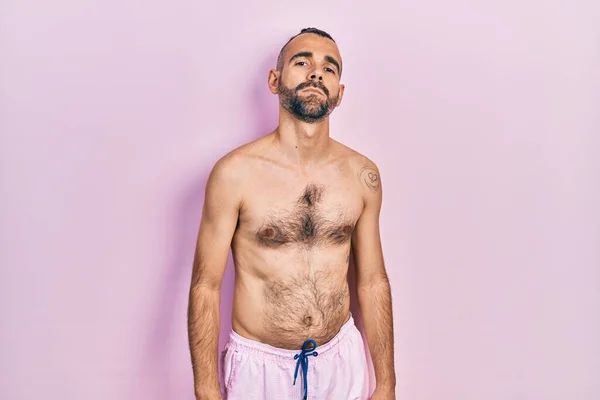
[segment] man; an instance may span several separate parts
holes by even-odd
[[[376,165],[365,157],[329,137],[329,115],[341,102],[345,88],[340,82],[342,61],[336,44],[328,33],[309,27],[294,37],[281,49],[276,69],[269,71],[268,84],[272,93],[280,96],[279,125],[272,133],[232,151],[216,163],[208,180],[193,269],[188,312],[188,328],[196,396],[198,400],[319,399],[345,400],[356,399],[395,399],[395,381],[392,313],[390,287],[384,265],[379,232],[379,215],[382,197],[381,181]],[[218,373],[218,354],[220,288],[230,246],[235,264],[235,284],[231,334],[223,352],[221,377]],[[354,257],[359,305],[376,375],[375,393],[369,393],[367,364],[362,339],[349,310],[349,289],[346,279],[351,251]]]

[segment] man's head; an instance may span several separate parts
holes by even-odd
[[[315,28],[306,28],[290,39],[283,47],[278,56],[276,69],[269,72],[269,85],[272,92],[279,95],[281,105],[295,117],[305,122],[314,123],[324,120],[341,102],[344,86],[339,83],[342,69],[342,60],[336,44],[332,37],[327,33]]]

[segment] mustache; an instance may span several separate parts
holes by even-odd
[[[317,88],[323,91],[326,96],[329,97],[329,92],[328,90],[322,83],[318,82],[308,81],[310,82],[305,82],[298,85],[296,89],[296,93],[297,92],[308,87],[312,87]]]

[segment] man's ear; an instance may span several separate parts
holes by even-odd
[[[340,84],[339,87],[339,93],[338,100],[336,106],[337,107],[341,104],[345,89],[345,85],[344,84]]]
[[[278,89],[281,73],[282,72],[275,69],[271,69],[268,74],[268,83],[269,89],[273,94],[277,94],[279,93]]]

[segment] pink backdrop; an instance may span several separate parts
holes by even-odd
[[[186,335],[186,307],[191,263],[207,174],[215,161],[232,148],[268,132],[276,125],[276,98],[268,93],[265,79],[281,45],[303,27],[315,26],[329,31],[339,43],[345,63],[346,98],[332,117],[332,136],[371,157],[381,169],[385,192],[381,226],[386,262],[393,288],[398,400],[592,400],[600,398],[600,161],[600,7],[597,1],[393,2],[300,2],[262,1],[212,4],[200,1],[82,0],[30,1],[4,0],[0,5],[0,398],[8,400],[192,400],[192,379]],[[230,261],[223,286],[223,341],[229,328],[233,268]]]

